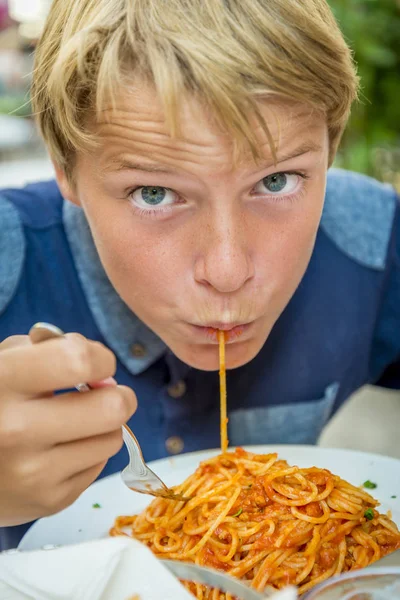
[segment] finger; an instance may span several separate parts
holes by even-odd
[[[1,353],[0,368],[0,386],[24,395],[36,395],[57,390],[71,388],[79,383],[89,381],[100,381],[114,375],[116,368],[116,360],[114,354],[102,344],[88,340],[78,334],[69,334],[62,338],[48,341],[35,345],[26,345],[15,347]]]
[[[123,386],[112,386],[98,389],[83,393],[73,392],[64,394],[56,397],[33,400],[25,405],[25,418],[26,424],[23,444],[28,445],[38,441],[42,447],[83,439],[112,432],[118,429],[129,420],[136,410],[137,404],[136,396],[130,388]]]
[[[49,505],[47,510],[47,514],[54,514],[68,507],[94,482],[103,470],[108,461],[103,461],[91,467],[76,474],[62,482],[57,488],[57,492],[50,500]]]
[[[121,427],[117,431],[83,440],[75,441],[59,445],[55,447],[50,451],[48,456],[49,464],[61,469],[63,474],[63,479],[68,479],[81,472],[91,468],[97,464],[106,461],[120,451],[123,445],[122,434]]]
[[[103,470],[107,463],[107,460],[104,460],[87,469],[77,473],[67,479],[65,483],[84,490],[96,480],[99,475]]]
[[[31,344],[29,337],[25,335],[16,335],[7,338],[0,343],[0,352],[6,350],[17,347],[26,346],[30,346]]]

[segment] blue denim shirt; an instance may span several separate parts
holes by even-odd
[[[332,415],[355,390],[368,382],[399,388],[400,320],[400,234],[398,221],[399,203],[393,189],[361,175],[333,169],[329,174],[323,215],[311,261],[298,289],[276,324],[260,353],[248,364],[228,374],[229,434],[231,445],[284,443],[299,444],[315,443],[322,429]],[[157,336],[136,317],[118,296],[103,270],[83,210],[63,200],[55,181],[0,192],[0,340],[14,334],[26,334],[35,321],[49,321],[68,331],[78,331],[109,346],[117,356],[117,380],[134,388],[139,400],[139,408],[129,423],[139,439],[147,461],[165,456],[173,447],[166,442],[176,435],[182,440],[184,452],[219,446],[218,374],[190,368],[175,357]],[[3,529],[0,533],[0,547],[15,546],[27,526]],[[124,449],[109,461],[101,476],[108,475],[122,468],[127,459]],[[139,343],[146,352],[137,358],[131,348]],[[180,382],[183,393],[177,399],[174,386]]]

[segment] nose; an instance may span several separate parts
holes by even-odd
[[[207,222],[203,224],[202,231],[199,236],[201,250],[196,259],[195,263],[194,274],[196,282],[209,286],[221,293],[232,293],[241,289],[254,275],[254,266],[251,254],[251,242],[250,237],[246,232],[245,224],[239,215],[235,218],[231,216],[216,214],[208,217]]]

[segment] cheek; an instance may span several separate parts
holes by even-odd
[[[310,194],[279,223],[274,225],[274,233],[269,241],[265,241],[263,256],[265,263],[264,274],[265,284],[275,288],[276,295],[284,295],[291,294],[299,283],[308,265],[314,246],[322,211],[324,194],[319,187],[318,193]]]
[[[291,235],[296,238],[293,241],[293,245],[305,249],[303,251],[312,250],[321,218],[323,208],[326,182],[326,176],[325,171],[316,177],[306,194],[304,196],[293,216]]]
[[[292,264],[304,270],[307,265],[313,250],[320,219],[320,212],[313,210],[311,211],[306,211],[301,215],[294,219],[290,226],[285,233],[285,245]]]
[[[182,241],[168,235],[157,233],[157,226],[149,226],[131,214],[129,207],[124,206],[119,209],[115,207],[110,211],[96,211],[96,215],[89,215],[92,230],[96,245],[102,262],[112,283],[126,303],[133,308],[136,303],[151,298],[153,305],[158,298],[163,300],[171,294],[171,290],[183,279],[182,275],[188,267],[185,261],[187,254],[182,249]]]

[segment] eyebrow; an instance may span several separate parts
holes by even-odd
[[[322,151],[322,146],[312,141],[304,142],[294,150],[286,155],[278,156],[277,164],[293,159],[308,153],[316,153]]]
[[[176,175],[180,171],[160,164],[152,163],[141,163],[132,161],[128,159],[123,158],[114,160],[106,170],[107,171],[112,171],[117,172],[129,170],[153,173],[172,174]],[[288,154],[278,157],[278,161],[277,164],[290,160],[311,152],[315,153],[322,150],[322,146],[311,141],[306,141],[293,151]],[[272,163],[271,166],[275,164],[276,163]]]

